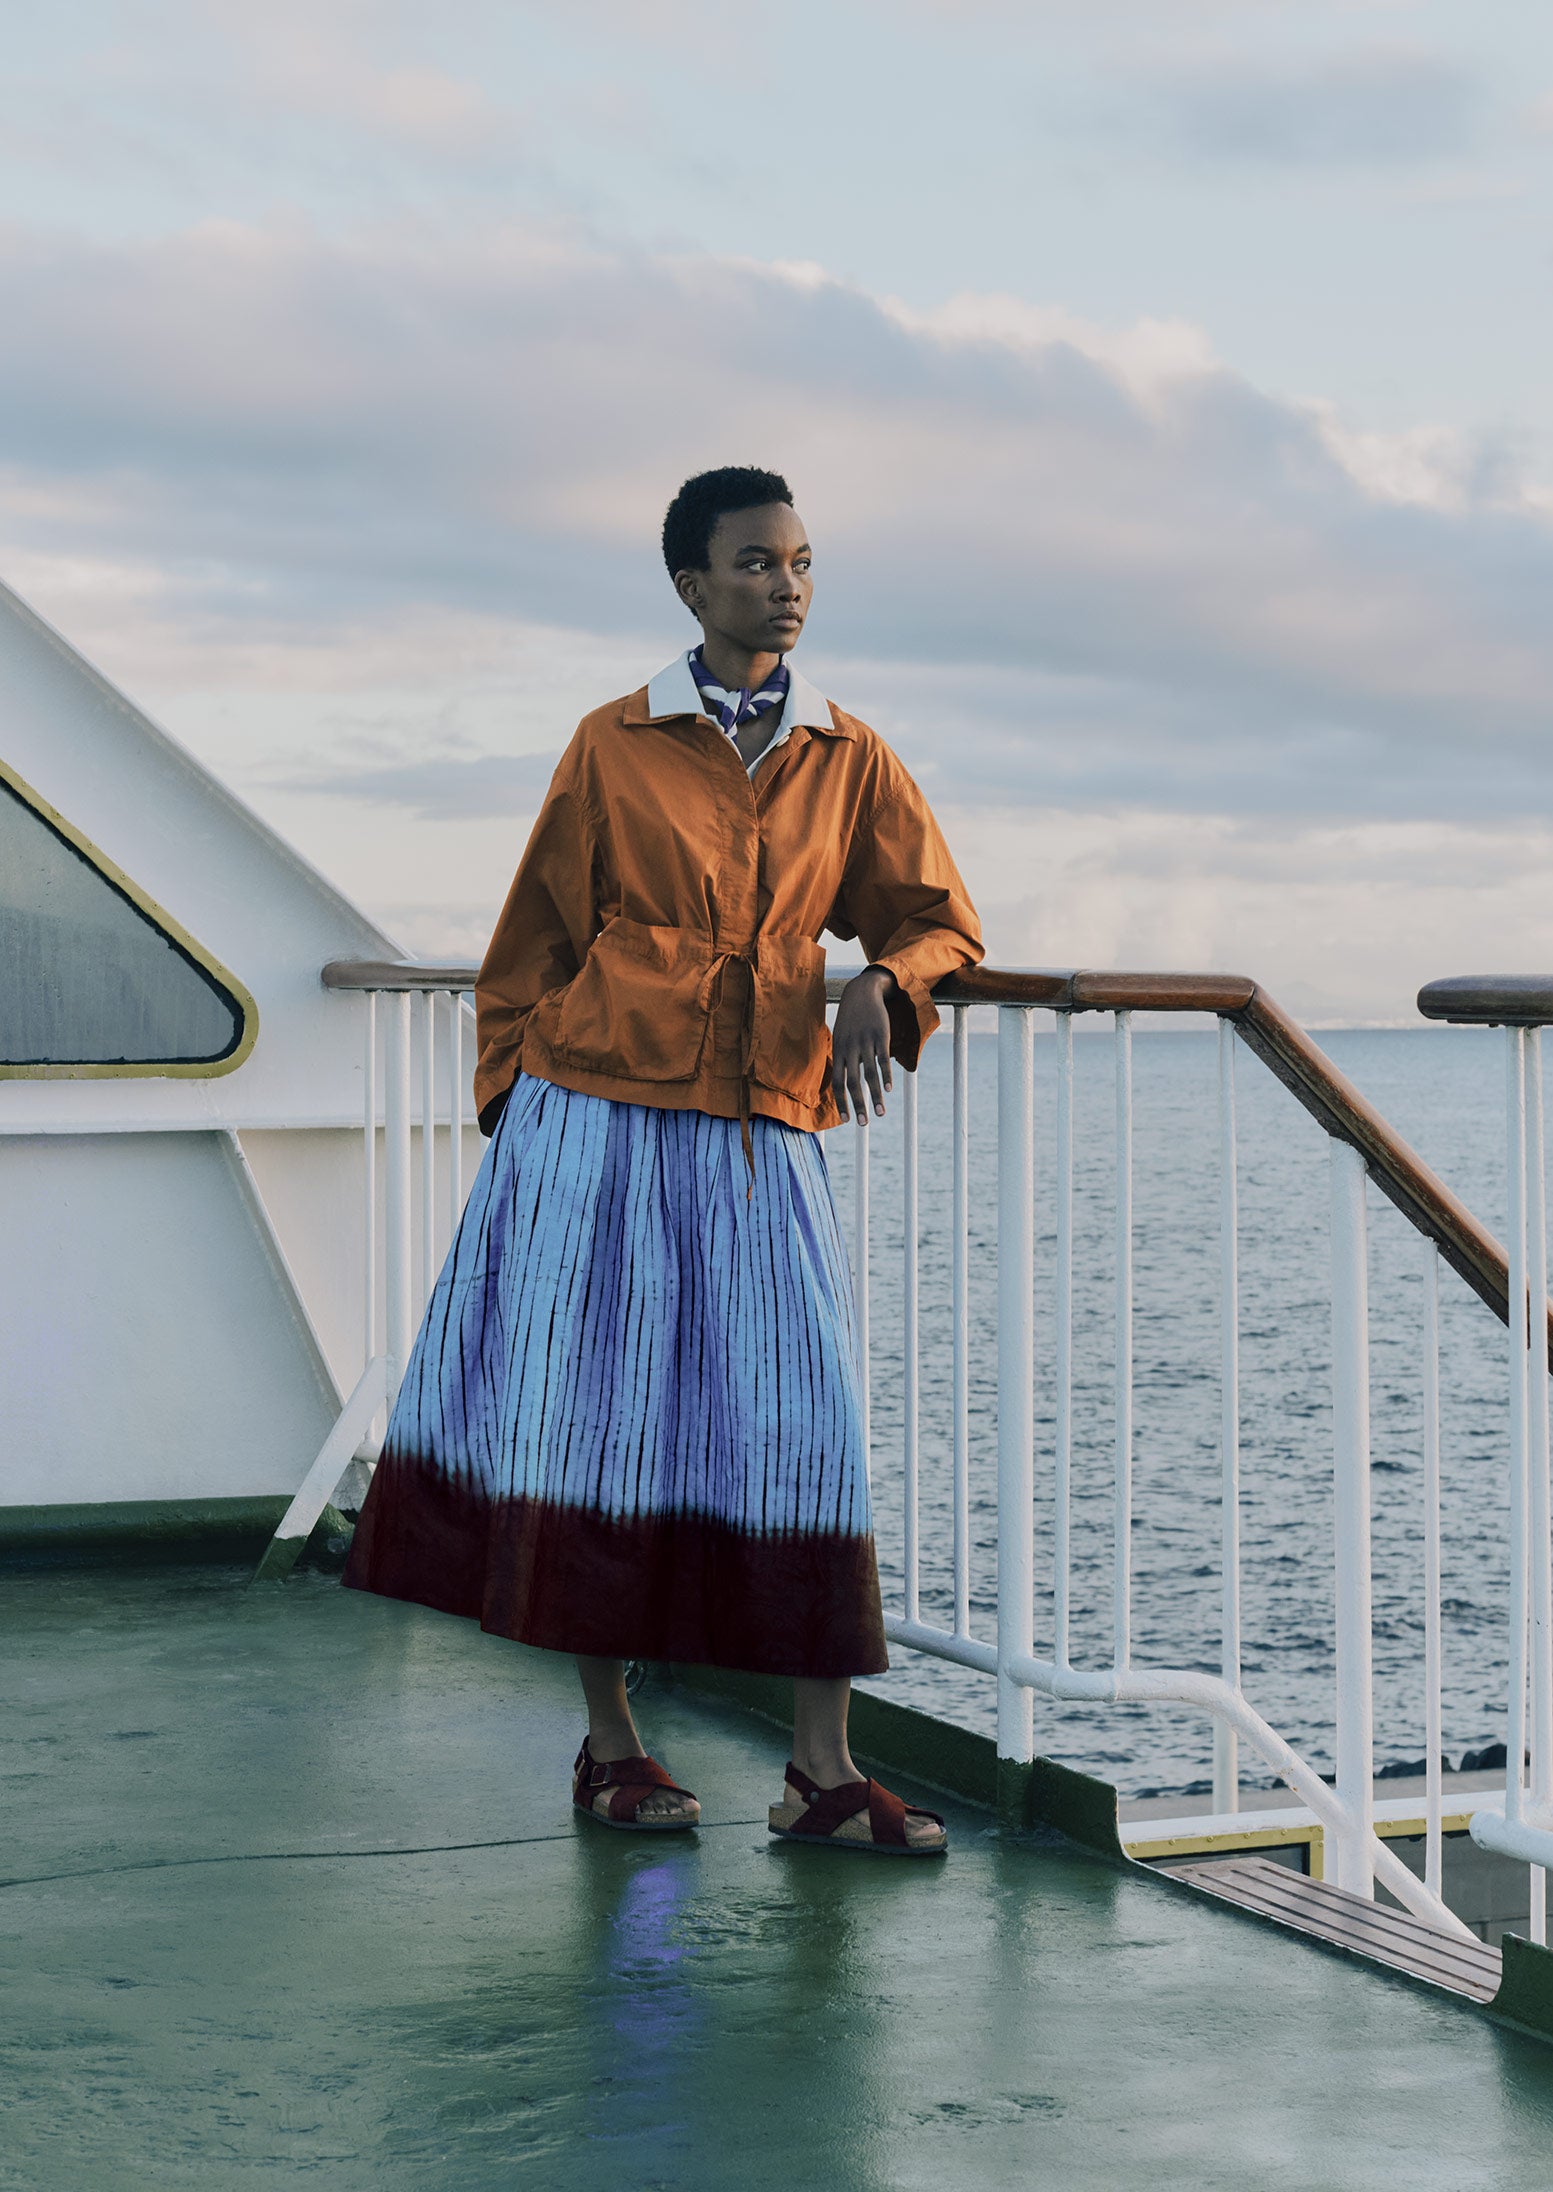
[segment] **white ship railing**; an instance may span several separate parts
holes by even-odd
[[[1263,991],[1238,977],[1018,974],[978,968],[935,992],[953,1014],[953,1627],[932,1625],[921,1614],[917,1373],[919,1154],[914,1076],[901,1076],[904,1271],[903,1578],[900,1611],[885,1615],[890,1640],[981,1672],[997,1683],[997,1754],[1016,1768],[1033,1759],[1033,1696],[1091,1703],[1157,1702],[1196,1707],[1215,1723],[1213,1812],[1236,1812],[1242,1745],[1294,1790],[1325,1831],[1336,1885],[1369,1897],[1378,1879],[1405,1906],[1443,1929],[1467,1933],[1441,1899],[1442,1791],[1437,1287],[1441,1254],[1502,1315],[1507,1275],[1498,1245]],[[1234,1064],[1242,1039],[1314,1115],[1330,1137],[1336,1780],[1329,1784],[1252,1705],[1241,1683],[1238,1193]],[[1133,1386],[1132,1015],[1136,1010],[1217,1015],[1219,1135],[1220,1671],[1136,1665],[1133,1652]],[[1426,1643],[1420,1681],[1429,1754],[1425,1877],[1421,1882],[1374,1832],[1367,1176],[1371,1177],[1424,1235],[1425,1316],[1419,1338],[1425,1421],[1422,1606]],[[1071,1660],[1074,1232],[1073,1017],[1080,1012],[1109,1014],[1115,1036],[1114,1490],[1110,1664],[1078,1667]],[[968,1027],[972,1008],[995,1006],[998,1026],[997,1247],[997,1641],[971,1634],[968,1472]],[[1053,1331],[1055,1397],[1051,1487],[1051,1659],[1034,1652],[1036,1214],[1034,1024],[1037,1011],[1056,1013]],[[869,1342],[869,1133],[855,1129],[853,1258],[865,1355]]]
[[[277,1580],[289,1572],[354,1460],[373,1461],[380,1444],[379,1429],[399,1387],[422,1313],[462,1213],[467,1191],[463,1163],[463,1135],[474,1044],[464,1042],[475,969],[390,962],[332,962],[321,971],[324,987],[354,1001],[363,1019],[363,1232],[364,1314],[363,1369],[326,1441],[289,1506],[258,1569],[259,1580]],[[445,1125],[447,1153],[443,1193],[435,1185],[439,1128]],[[384,1217],[379,1227],[378,1147],[381,1121]],[[415,1159],[415,1127],[421,1130],[418,1192]],[[419,1220],[420,1254],[415,1253],[416,1216]]]
[[[1553,1493],[1551,1489],[1548,1354],[1538,1303],[1546,1303],[1548,1287],[1547,1196],[1542,1028],[1553,1023],[1553,977],[1457,977],[1430,983],[1418,994],[1419,1009],[1429,1018],[1455,1023],[1503,1026],[1506,1038],[1507,1166],[1509,1224],[1508,1297],[1517,1307],[1507,1320],[1510,1447],[1508,1617],[1509,1639],[1503,1810],[1479,1810],[1470,1821],[1471,1837],[1483,1847],[1531,1865],[1531,1938],[1546,1943],[1546,1867],[1553,1862]]]
[[[914,1074],[899,1076],[903,1196],[902,1592],[884,1624],[891,1641],[980,1672],[996,1684],[997,1755],[1016,1770],[1034,1759],[1033,1696],[1093,1703],[1159,1702],[1196,1708],[1214,1723],[1213,1812],[1236,1813],[1243,1750],[1285,1781],[1323,1828],[1337,1886],[1370,1896],[1378,1879],[1404,1906],[1445,1930],[1467,1932],[1441,1900],[1442,1794],[1438,1268],[1442,1259],[1503,1318],[1513,1296],[1546,1301],[1544,1232],[1523,1222],[1512,1244],[1513,1272],[1497,1243],[1263,990],[1238,977],[1012,972],[979,968],[938,987],[952,1020],[951,1627],[924,1619],[922,1599],[918,1089]],[[1329,1135],[1333,1365],[1335,1781],[1329,1783],[1247,1699],[1241,1673],[1239,1241],[1235,1059],[1242,1043],[1283,1082]],[[1133,1631],[1133,1389],[1132,1014],[1207,1013],[1217,1017],[1220,1497],[1215,1531],[1221,1583],[1219,1672],[1136,1664]],[[423,1305],[462,1206],[461,1130],[468,1069],[462,996],[474,986],[474,968],[344,963],[324,970],[325,983],[364,1009],[366,1336],[364,1373],[280,1528],[259,1573],[284,1574],[397,1389]],[[1421,1601],[1425,1660],[1418,1673],[1427,1746],[1425,1875],[1421,1881],[1374,1832],[1367,1177],[1423,1235],[1424,1311],[1417,1339],[1424,1422]],[[1073,1603],[1074,1016],[1109,1015],[1115,1059],[1114,1483],[1109,1663],[1075,1666],[1070,1650]],[[995,1641],[971,1633],[969,1024],[973,1009],[993,1007],[997,1021],[997,1612]],[[1523,1340],[1512,1390],[1518,1545],[1540,1526],[1541,1557],[1511,1572],[1511,1641],[1535,1621],[1532,1791],[1507,1791],[1505,1819],[1474,1820],[1476,1838],[1533,1863],[1532,1935],[1544,1938],[1544,1864],[1553,1860],[1553,1810],[1544,1815],[1553,1763],[1553,1572],[1548,1563],[1546,1411],[1528,1403],[1531,1360],[1547,1360]],[[1055,1176],[1047,1185],[1054,1228],[1051,1658],[1035,1654],[1035,1313],[1037,1201],[1034,1036],[1036,1013],[1055,1013]],[[854,1129],[852,1256],[865,1377],[871,1346],[869,1129]],[[423,1122],[419,1187],[421,1255],[414,1257],[414,1120]],[[380,1241],[375,1173],[380,1073],[385,1189]],[[449,1162],[441,1196],[436,1191],[435,1128],[446,1122]],[[1540,1129],[1521,1144],[1523,1172],[1540,1174]],[[377,1289],[381,1278],[386,1310],[378,1343]],[[1540,1062],[1530,1074],[1540,1123]]]

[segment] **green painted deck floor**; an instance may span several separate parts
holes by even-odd
[[[431,1614],[350,1594],[317,1575],[251,1594],[235,1570],[13,1572],[0,1585],[5,1666],[1,2186],[33,2192],[210,2192],[299,2181],[341,2192],[490,2192],[516,2187],[836,2187],[838,2192],[938,2192],[1073,2185],[1281,2192],[1537,2186],[1553,2180],[1553,2050],[1064,1848],[998,1840],[979,1814],[949,1807],[956,1845],[946,1865],[885,1864],[771,1844],[762,1821],[785,1752],[775,1731],[673,1692],[643,1701],[648,1738],[703,1799],[707,1824],[693,1843],[604,1834],[570,1818],[564,1792],[578,1726],[569,1668]]]

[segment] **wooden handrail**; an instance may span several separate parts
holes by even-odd
[[[1417,1230],[1435,1243],[1443,1258],[1504,1322],[1508,1315],[1508,1264],[1503,1247],[1282,1008],[1259,985],[1243,1010],[1227,1014],[1241,1038],[1331,1136],[1357,1146],[1376,1185]]]
[[[943,1005],[1014,1005],[1070,1012],[1132,1010],[1167,1013],[1209,1013],[1229,1020],[1247,1046],[1291,1092],[1329,1136],[1358,1147],[1378,1188],[1503,1322],[1508,1316],[1508,1264],[1501,1245],[1274,999],[1247,976],[1080,970],[1016,970],[977,966],[942,980],[932,994]],[[322,981],[330,989],[384,991],[473,990],[479,969],[466,965],[435,966],[395,961],[336,961],[322,969]],[[856,969],[844,969],[827,976],[827,1000],[836,1001]],[[1553,1315],[1550,1311],[1550,1357],[1553,1351]]]
[[[1259,984],[1238,976],[1042,970],[1026,973],[977,966],[936,985],[934,1000],[946,1004],[1007,1003],[1070,1011],[1129,1010],[1212,1013],[1229,1020],[1247,1046],[1291,1092],[1329,1136],[1357,1146],[1378,1188],[1503,1322],[1508,1320],[1508,1265],[1504,1248],[1304,1031]],[[1549,1349],[1553,1361],[1553,1307],[1549,1310]]]
[[[1073,1011],[1129,1009],[1175,1012],[1232,1012],[1246,1006],[1256,986],[1249,978],[1236,976],[1018,970],[976,967],[941,981],[933,994],[943,1004],[1012,1004]],[[325,987],[336,990],[373,991],[474,990],[479,969],[471,965],[433,965],[404,961],[341,961],[327,963],[320,976]],[[827,977],[827,1001],[835,1002],[858,968],[839,970]]]
[[[1256,986],[1250,978],[1232,975],[999,969],[979,966],[946,978],[933,989],[936,1001],[951,1004],[1012,1004],[1073,1011],[1139,1010],[1143,1011],[1232,1013],[1247,1006]],[[847,976],[839,977],[837,995]]]

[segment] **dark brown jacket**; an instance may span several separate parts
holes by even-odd
[[[752,1110],[809,1130],[840,1122],[830,1084],[821,931],[861,940],[870,962],[889,969],[900,988],[890,1001],[892,1056],[909,1070],[939,1019],[928,990],[940,977],[983,956],[978,919],[927,802],[903,766],[871,728],[829,705],[797,676],[785,720],[796,726],[758,762],[753,778],[722,729],[682,705],[672,669],[651,685],[586,717],[560,760],[480,971],[476,993],[479,1051],[474,1095],[483,1116],[522,1070],[570,1089],[627,1102],[747,1118]]]

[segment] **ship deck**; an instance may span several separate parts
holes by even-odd
[[[839,2192],[928,2192],[1055,2183],[1300,2192],[1542,2183],[1553,2144],[1553,2049],[1055,1841],[998,1837],[985,1814],[941,1800],[956,1841],[946,1864],[886,1864],[772,1844],[763,1819],[785,1755],[778,1730],[676,1688],[642,1700],[648,1740],[702,1797],[706,1823],[694,1841],[606,1834],[570,1817],[565,1791],[579,1724],[569,1667],[432,1614],[347,1593],[324,1575],[252,1592],[234,1567],[38,1567],[7,1575],[0,1606],[8,1695],[3,1715],[5,2112],[0,2188],[212,2192],[302,2180],[339,2192],[508,2192],[508,2188],[835,2186]]]

